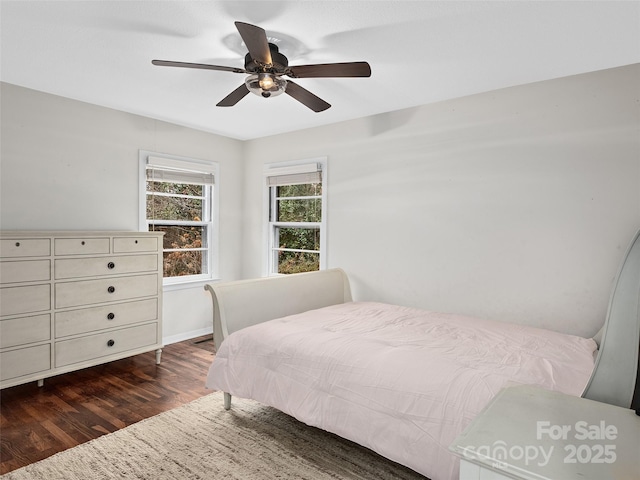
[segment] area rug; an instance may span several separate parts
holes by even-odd
[[[293,479],[301,480],[346,479],[368,480],[379,479],[422,480],[426,478],[413,471],[390,461],[365,448],[319,429],[308,426],[274,409],[249,400],[234,398],[231,410],[224,411],[222,393],[216,392],[177,408],[147,419],[2,476],[2,480],[168,479],[175,480],[226,479],[232,480]]]

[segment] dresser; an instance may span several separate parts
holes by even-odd
[[[637,480],[640,476],[640,417],[632,410],[587,399],[562,394],[531,386],[519,386],[503,389],[491,402],[456,439],[449,449],[461,457],[460,480]]]
[[[40,386],[47,377],[150,351],[156,351],[156,363],[160,363],[162,344],[162,233],[148,232],[5,232],[0,232],[0,389],[36,380]]]

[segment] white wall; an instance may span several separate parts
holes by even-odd
[[[612,283],[628,243],[640,224],[640,65],[610,70],[521,86],[338,124],[246,142],[244,234],[244,277],[262,275],[262,163],[322,156],[329,157],[328,205],[328,265],[343,267],[351,278],[356,300],[376,300],[528,324],[586,336],[593,334],[604,320]]]
[[[1,89],[0,228],[4,230],[125,230],[134,231],[138,229],[139,167],[138,153],[140,149],[219,162],[220,214],[220,277],[229,280],[240,278],[241,253],[237,247],[241,241],[242,180],[244,174],[241,142],[231,139],[155,120],[2,83]],[[201,286],[164,293],[164,336],[172,342],[200,332],[212,331],[211,299]]]

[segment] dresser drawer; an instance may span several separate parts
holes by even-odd
[[[54,251],[55,255],[74,255],[97,254],[106,254],[110,253],[110,239],[108,238],[56,238],[54,241]]]
[[[158,259],[157,255],[151,255],[123,256],[117,256],[89,258],[60,259],[55,261],[55,275],[56,279],[80,278],[83,277],[149,272],[157,271],[157,265]]]
[[[0,240],[0,257],[5,258],[15,258],[37,256],[49,256],[51,251],[50,244],[50,239],[30,239],[6,239]]]
[[[62,308],[125,300],[148,296],[158,295],[158,274],[147,274],[124,277],[119,277],[71,282],[61,282],[55,284],[55,304],[57,308]]]
[[[158,340],[158,323],[152,323],[77,338],[56,342],[55,349],[56,367],[61,367],[72,364],[91,360],[157,344]]]
[[[35,312],[49,310],[51,306],[50,295],[51,290],[49,284],[38,285],[17,287],[8,287],[0,288],[0,314],[1,316]]]
[[[51,337],[50,333],[51,329],[49,314],[0,320],[0,348],[5,348],[37,342],[49,340]]]
[[[144,237],[115,237],[113,240],[113,253],[153,252],[158,251],[158,237]]]
[[[22,376],[50,370],[51,366],[50,351],[50,344],[36,346],[0,353],[0,381],[4,381],[10,379]]]
[[[0,284],[4,284],[22,282],[26,282],[45,281],[50,280],[51,275],[50,268],[50,260],[35,260],[13,261],[8,261],[0,262]]]
[[[127,326],[136,323],[158,319],[158,302],[157,298],[150,299],[132,302],[114,304],[100,307],[95,307],[56,313],[55,318],[55,334],[56,338],[102,330],[107,328]]]

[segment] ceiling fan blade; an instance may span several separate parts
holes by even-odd
[[[242,85],[233,91],[218,103],[216,106],[223,107],[228,107],[236,105],[236,104],[250,92],[244,83]]]
[[[245,69],[240,68],[214,65],[194,63],[181,62],[161,60],[152,60],[152,64],[158,66],[164,66],[179,67],[201,69],[205,69],[222,71],[226,71],[236,73],[247,73]]]
[[[315,112],[321,112],[331,107],[331,105],[307,90],[288,79],[285,93],[297,100]]]
[[[261,64],[271,64],[273,63],[267,37],[265,30],[260,27],[252,25],[247,23],[236,21],[235,24],[247,48],[252,59]]]
[[[371,77],[371,66],[366,62],[347,62],[345,63],[338,63],[292,66],[287,69],[286,74],[294,78],[309,78],[332,77]]]

